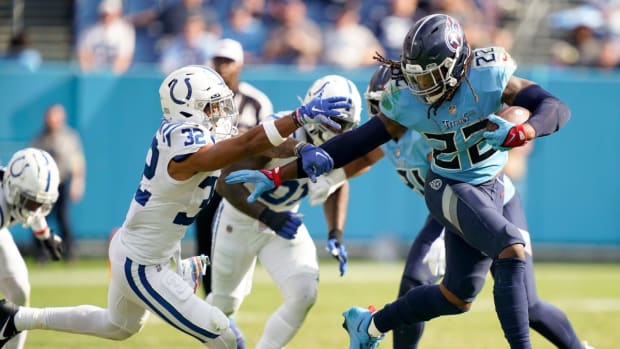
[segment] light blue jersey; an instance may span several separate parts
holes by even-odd
[[[432,148],[433,160],[431,164],[432,171],[444,177],[474,185],[480,184],[492,179],[504,166],[507,160],[507,152],[495,151],[485,140],[483,133],[486,129],[488,115],[497,111],[502,105],[501,96],[510,78],[516,69],[516,64],[507,52],[501,47],[474,49],[472,62],[468,74],[469,83],[464,80],[451,100],[445,101],[435,110],[429,110],[429,105],[422,102],[410,92],[405,82],[391,80],[379,104],[384,115],[408,128],[420,132]]]
[[[423,196],[424,194],[424,188],[425,178],[430,165],[428,155],[433,150],[430,146],[418,132],[409,130],[397,141],[390,141],[382,145],[381,148],[387,158],[392,162],[405,184]]]
[[[417,132],[409,130],[397,141],[392,140],[382,145],[381,148],[385,155],[395,167],[397,172],[401,177],[407,186],[423,196],[424,192],[425,177],[430,166],[428,155],[432,149],[421,135]],[[508,203],[515,195],[516,189],[508,176],[504,175],[502,181],[504,185],[504,204]]]

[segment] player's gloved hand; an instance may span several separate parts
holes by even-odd
[[[258,220],[266,225],[274,231],[278,235],[288,240],[294,239],[298,229],[302,222],[301,220],[302,216],[301,214],[295,213],[289,211],[279,212],[274,211],[266,207],[259,216]]]
[[[335,258],[339,261],[339,266],[340,276],[343,276],[346,272],[348,264],[348,257],[346,249],[342,241],[342,231],[336,229],[332,229],[328,234],[328,239],[326,247],[327,251]]]
[[[52,260],[57,261],[61,260],[62,258],[63,247],[62,246],[62,238],[55,234],[50,232],[50,236],[42,241],[43,245],[50,254]]]
[[[225,180],[227,184],[242,183],[252,183],[255,187],[253,192],[248,197],[246,201],[250,203],[256,201],[263,193],[272,189],[280,185],[282,181],[280,175],[280,166],[270,170],[263,169],[259,170],[242,170],[234,171],[228,174]]]
[[[198,256],[193,256],[182,260],[178,263],[180,264],[178,270],[181,276],[188,284],[193,290],[194,295],[199,288],[201,284],[202,278],[206,273],[207,268],[210,264],[209,256],[202,254]]]
[[[324,98],[322,96],[322,92],[305,104],[295,110],[294,116],[297,124],[300,126],[311,123],[320,123],[337,130],[341,129],[340,125],[329,117],[338,116],[340,112],[334,109],[349,109],[351,106],[351,102],[346,96],[335,96]]]
[[[444,234],[442,233],[431,245],[425,257],[423,258],[422,263],[428,266],[431,274],[436,277],[439,278],[445,274],[446,262],[445,245]]]
[[[301,159],[303,169],[313,183],[316,183],[317,177],[324,173],[331,171],[334,165],[334,162],[331,156],[324,150],[311,144],[305,144],[299,152],[299,156]]]
[[[495,149],[505,151],[515,147],[521,146],[527,143],[525,132],[522,124],[515,124],[504,119],[492,113],[488,116],[488,120],[499,127],[493,131],[484,131],[483,136],[489,144]]]

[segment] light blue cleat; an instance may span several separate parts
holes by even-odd
[[[343,328],[349,333],[350,341],[349,349],[372,349],[377,348],[385,336],[383,335],[379,337],[371,337],[368,333],[368,329],[372,316],[372,312],[366,309],[359,307],[352,307],[343,312],[344,321]]]

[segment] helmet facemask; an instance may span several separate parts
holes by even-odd
[[[424,70],[420,65],[408,64],[403,63],[403,74],[405,79],[412,94],[416,95],[423,103],[432,104],[438,100],[450,89],[455,87],[458,82],[452,75],[457,60],[458,62],[459,54],[457,53],[455,58],[447,57],[438,65],[434,63],[430,64]]]
[[[232,94],[218,98],[213,98],[209,101],[197,101],[198,106],[204,105],[203,109],[205,116],[203,124],[207,127],[214,137],[216,142],[228,138],[237,134],[238,111],[234,103]]]

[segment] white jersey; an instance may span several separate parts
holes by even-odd
[[[178,181],[169,176],[167,168],[170,161],[182,159],[194,153],[207,144],[213,144],[214,140],[208,130],[202,125],[194,123],[184,123],[163,121],[155,134],[150,149],[147,154],[146,161],[140,184],[131,202],[124,224],[120,230],[121,240],[127,250],[128,257],[140,264],[156,264],[165,263],[178,254],[181,239],[199,211],[211,198],[220,171],[200,172],[186,180]]]

